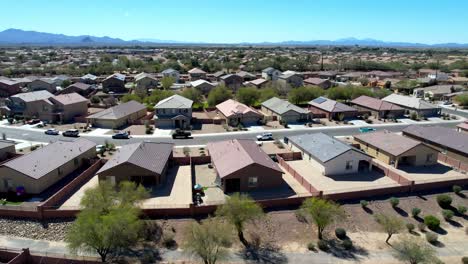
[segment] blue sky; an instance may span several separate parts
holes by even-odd
[[[213,42],[221,43],[299,40],[333,40],[350,37],[361,38],[372,38],[387,41],[421,42],[429,44],[451,42],[468,43],[468,1],[462,0],[280,0],[131,0],[0,0],[3,11],[0,20],[0,30],[14,28],[72,35],[88,35],[117,37],[125,39],[149,38],[169,40]]]

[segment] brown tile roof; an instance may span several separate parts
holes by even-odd
[[[355,112],[358,110],[339,102],[323,97],[319,97],[310,101],[308,104],[312,106],[323,110],[331,113],[350,112]]]
[[[148,170],[160,175],[162,174],[171,155],[173,150],[173,143],[142,142],[138,143],[123,145],[113,156],[97,173],[98,174],[125,163],[129,163]]]
[[[363,95],[351,101],[352,104],[354,104],[368,108],[376,111],[380,111],[399,110],[404,110],[401,107],[391,103],[375,98]]]
[[[283,172],[279,166],[257,145],[255,141],[251,140],[241,140],[235,139],[226,141],[212,142],[207,144],[207,148],[211,157],[213,163],[218,173],[219,177],[223,178],[248,166],[255,164],[281,172]]]
[[[104,110],[91,115],[86,118],[97,119],[119,119],[121,118],[140,111],[147,108],[146,107],[146,106],[142,104],[132,100],[132,101],[127,102]]]
[[[77,93],[70,93],[68,94],[63,94],[52,97],[50,100],[59,102],[60,104],[67,105],[76,104],[74,103],[88,102],[88,99],[85,98]]]
[[[326,79],[316,78],[308,78],[304,80],[304,83],[308,84],[317,85],[321,84],[329,80]]]
[[[224,116],[228,117],[240,114],[246,114],[250,112],[255,114],[261,116],[261,114],[255,110],[251,108],[246,105],[236,101],[232,99],[229,99],[220,104],[216,105],[216,107]]]
[[[380,132],[366,133],[354,136],[354,138],[360,141],[368,144],[383,151],[388,153],[394,156],[398,156],[423,143],[420,142],[410,138],[406,137],[386,131],[378,131]]]
[[[78,157],[88,150],[95,148],[96,144],[89,140],[82,138],[72,141],[57,141],[25,155],[19,157],[3,164],[0,166],[8,167],[34,179],[39,179],[45,175],[77,157]]]

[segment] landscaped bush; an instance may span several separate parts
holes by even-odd
[[[429,232],[427,233],[426,234],[426,239],[429,243],[433,244],[437,242],[438,240],[438,235],[434,233]]]
[[[353,248],[353,244],[351,240],[347,239],[345,240],[344,240],[342,244],[345,250],[349,250]]]
[[[369,204],[368,201],[364,200],[362,200],[361,199],[360,204],[362,208],[366,208],[368,205]]]
[[[323,251],[328,251],[329,247],[328,243],[327,242],[323,240],[319,240],[317,243],[318,248]]]
[[[443,209],[442,214],[444,218],[444,219],[448,221],[452,219],[454,215],[454,212],[450,210],[444,210]]]
[[[462,187],[457,185],[454,185],[453,188],[452,187],[454,193],[458,195],[461,193],[462,189]]]
[[[415,228],[414,224],[410,223],[408,223],[407,222],[406,227],[408,231],[408,232],[412,233],[413,232]]]
[[[337,228],[336,227],[335,232],[336,237],[342,240],[347,238],[346,230],[342,228]]]
[[[399,199],[395,197],[391,197],[393,198],[390,198],[390,203],[393,208],[397,207],[399,204]]]
[[[313,242],[309,242],[307,245],[308,250],[313,251],[315,251],[316,250],[315,245]]]
[[[414,218],[418,217],[421,212],[421,209],[419,208],[415,208],[417,207],[411,209],[413,210],[411,211],[412,215]]]
[[[464,215],[467,211],[467,207],[466,207],[462,205],[461,205],[457,207],[457,212],[462,215]]]
[[[424,223],[429,229],[433,230],[437,230],[440,226],[440,220],[436,217],[432,215],[427,215],[429,216],[424,217]]]
[[[164,232],[162,238],[162,242],[163,246],[167,248],[173,248],[176,242],[174,239],[175,235],[173,232]]]
[[[448,208],[450,207],[452,202],[452,198],[448,195],[442,194],[437,196],[437,202],[441,208]]]

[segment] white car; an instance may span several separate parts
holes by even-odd
[[[273,140],[273,136],[272,133],[264,133],[261,135],[257,135],[257,137],[256,137],[258,141],[264,141]]]

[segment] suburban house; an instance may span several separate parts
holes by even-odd
[[[224,192],[228,193],[235,192],[244,192],[254,190],[269,189],[281,186],[283,182],[282,176],[283,172],[279,166],[252,140],[244,140],[234,139],[225,141],[211,142],[206,145],[214,168],[217,174],[217,180]]]
[[[305,121],[309,120],[309,111],[295,105],[285,100],[280,99],[276,97],[274,97],[266,101],[261,104],[261,108],[262,112],[269,116],[274,116],[277,120],[282,121],[288,123],[296,123]]]
[[[81,96],[88,97],[94,90],[95,92],[95,87],[94,85],[78,82],[73,84],[72,84],[60,91],[59,93],[62,94],[77,93],[81,95]]]
[[[281,85],[286,86],[288,85],[292,87],[299,87],[303,85],[303,80],[302,76],[295,72],[291,71],[288,71],[283,73],[278,76],[278,81]]]
[[[437,159],[438,151],[416,140],[386,131],[381,131],[377,132],[354,135],[354,141],[359,145],[361,150],[365,151],[366,153],[388,165],[393,165],[396,169],[400,166],[420,166],[433,165],[437,163]]]
[[[212,80],[216,81],[220,81],[220,77],[226,74],[226,72],[222,70],[220,71],[218,71],[212,74],[211,77],[212,75]]]
[[[263,88],[268,82],[269,84],[269,81],[265,79],[261,78],[257,79],[247,82],[247,85],[256,87],[257,88]]]
[[[104,165],[97,173],[99,181],[109,181],[114,184],[118,184],[122,181],[130,181],[147,186],[152,186],[159,185],[165,182],[166,178],[166,173],[173,154],[173,144],[169,143],[143,142],[123,145]]]
[[[0,162],[2,162],[13,157],[13,156],[16,152],[15,146],[15,142],[14,141],[6,140],[0,140]]]
[[[243,78],[240,76],[236,74],[228,74],[220,77],[220,84],[221,84],[234,91],[236,91],[242,86],[243,82]]]
[[[198,90],[204,94],[208,94],[216,85],[209,82],[205,80],[201,79],[199,80],[198,80],[190,82],[191,86],[194,88]]]
[[[243,81],[251,81],[255,79],[256,79],[256,75],[245,71],[240,71],[235,74],[237,75],[241,77],[242,77]]]
[[[7,79],[1,79],[0,77],[0,97],[4,97],[5,98],[16,94],[20,92],[21,92],[21,85],[19,82]]]
[[[157,88],[158,84],[158,81],[156,77],[151,74],[145,73],[139,73],[141,74],[137,74],[134,78],[136,85],[136,89],[140,90],[141,91],[148,91],[146,90]]]
[[[55,95],[45,90],[40,90],[38,91],[16,94],[7,99],[6,104],[8,108],[11,115],[22,115],[27,117],[43,119],[50,119],[51,110],[53,106],[49,99]]]
[[[321,88],[326,89],[330,88],[332,85],[331,81],[327,79],[315,78],[308,78],[303,81],[304,83],[304,85],[309,85],[321,87]]]
[[[104,110],[88,116],[87,119],[88,124],[90,124],[94,127],[99,127],[103,128],[116,129],[131,123],[143,117],[147,114],[146,106],[142,104],[132,100],[133,101],[126,102]]]
[[[302,153],[303,160],[309,161],[312,166],[320,171],[324,176],[333,175],[353,174],[362,171],[366,171],[371,170],[371,157],[363,152],[345,143],[323,133],[314,133],[287,137],[286,141],[289,148],[293,151]]]
[[[215,105],[218,111],[226,121],[227,124],[231,126],[237,126],[241,124],[246,126],[250,125],[254,125],[258,123],[264,116],[256,110],[247,106],[247,105],[243,104],[232,99],[229,99],[222,103]]]
[[[464,133],[460,133],[453,129],[449,128],[435,126],[431,126],[423,127],[424,126],[411,125],[403,130],[403,135],[414,139],[422,142],[436,149],[443,154],[447,155],[449,157],[468,164],[468,134]]]
[[[55,93],[57,90],[57,85],[55,81],[51,78],[39,78],[32,81],[32,82],[28,84],[28,89],[30,92],[37,91],[45,90],[51,93]]]
[[[327,118],[331,120],[332,119],[337,120],[351,118],[358,116],[359,114],[358,110],[342,103],[323,97],[319,97],[309,102],[309,109],[312,113],[315,116]]]
[[[88,112],[88,105],[89,101],[85,98],[77,93],[71,93],[67,94],[63,94],[59,95],[49,98],[49,101],[53,103],[52,116],[51,122],[59,122],[61,123],[74,121],[74,117],[85,117]]]
[[[198,68],[194,68],[188,71],[190,78],[191,81],[194,81],[200,79],[206,79],[206,72]]]
[[[161,72],[162,76],[164,77],[168,77],[173,78],[175,82],[178,82],[180,77],[180,73],[178,71],[171,68],[170,68],[168,69],[167,69]]]
[[[434,85],[436,86],[431,86],[420,88],[414,89],[413,94],[414,92],[413,96],[420,98],[424,98],[436,100],[440,100],[446,95],[453,93],[459,92],[464,90],[464,87],[460,85]]]
[[[376,98],[363,95],[357,98],[356,98],[350,102],[357,110],[362,111],[368,111],[376,118],[397,118],[403,116],[406,110],[397,105]]]
[[[154,106],[155,112],[155,126],[159,128],[177,128],[186,129],[190,127],[192,116],[192,109],[193,101],[191,100],[176,94],[160,101]]]
[[[83,75],[85,76],[80,77],[80,82],[87,84],[96,84],[97,82],[97,76],[87,73],[89,74]]]
[[[262,78],[267,80],[274,81],[278,80],[278,78],[281,73],[282,72],[271,67],[265,68],[267,69],[262,70]]]
[[[102,83],[103,91],[107,93],[109,92],[118,93],[122,93],[126,92],[125,84],[126,76],[122,74],[118,73],[116,73],[109,76],[102,81]]]
[[[402,95],[393,93],[382,99],[384,101],[395,104],[403,108],[408,112],[412,113],[416,113],[417,115],[426,117],[437,116],[441,114],[441,108],[433,104],[427,102],[419,98],[407,96]]]
[[[0,192],[15,192],[18,187],[24,188],[25,192],[29,194],[39,194],[65,177],[91,164],[91,160],[96,158],[96,144],[88,139],[81,138],[74,141],[58,141],[51,143],[28,154],[23,155],[0,165]]]

